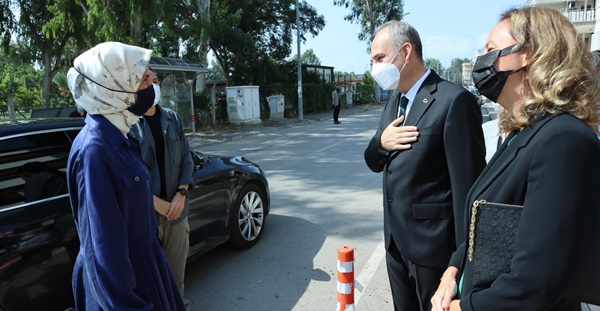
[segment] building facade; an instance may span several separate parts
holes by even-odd
[[[592,0],[565,1],[563,0],[529,0],[526,5],[537,6],[541,6],[556,9],[565,15],[574,25],[577,31],[580,35],[591,51],[596,50],[600,50],[600,24],[597,18],[596,12],[600,3],[600,1]]]

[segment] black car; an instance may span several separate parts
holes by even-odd
[[[71,275],[79,244],[66,189],[63,185],[67,160],[72,141],[84,124],[83,119],[56,119],[52,120],[30,119],[31,120],[0,122],[0,311],[29,310],[65,310],[73,306]],[[190,253],[188,261],[223,243],[239,248],[249,248],[258,241],[263,231],[266,217],[269,211],[269,192],[267,179],[259,166],[242,157],[211,157],[192,150],[194,165],[194,183],[189,192]],[[31,178],[23,167],[43,167],[43,174],[32,176],[44,182],[25,193],[25,179]]]

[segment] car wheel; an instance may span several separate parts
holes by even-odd
[[[248,184],[242,188],[234,205],[231,209],[231,216],[230,237],[227,245],[237,248],[248,248],[256,244],[261,235],[265,222],[265,196],[263,191],[257,186],[253,184]]]

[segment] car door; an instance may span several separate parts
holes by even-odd
[[[198,255],[225,241],[227,237],[226,222],[225,222],[227,211],[222,179],[225,172],[221,172],[210,164],[210,159],[199,153],[192,152],[192,158],[195,166],[193,178],[194,182],[189,191],[189,210],[188,219],[190,226],[190,256]]]
[[[21,168],[27,163],[41,163],[50,170],[55,178],[63,178],[72,139],[78,130],[66,131],[59,129],[22,134],[0,139],[0,285],[0,308],[8,311],[17,310],[64,310],[73,305],[71,285],[71,277],[73,266],[79,247],[79,242],[71,211],[65,180],[64,188],[60,191],[50,193],[45,197],[37,197],[27,201],[26,184],[27,180],[22,177]],[[35,185],[37,190],[47,187],[52,178],[48,178],[48,183]]]

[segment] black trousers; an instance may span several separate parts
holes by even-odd
[[[403,257],[400,253],[393,240],[392,240],[386,254],[387,268],[394,304],[394,311],[430,311],[432,307],[430,301],[439,285],[441,277],[446,268],[431,268],[418,265]]]
[[[334,106],[333,116],[334,122],[338,122],[338,121],[340,110],[341,105],[339,104],[336,106]]]

